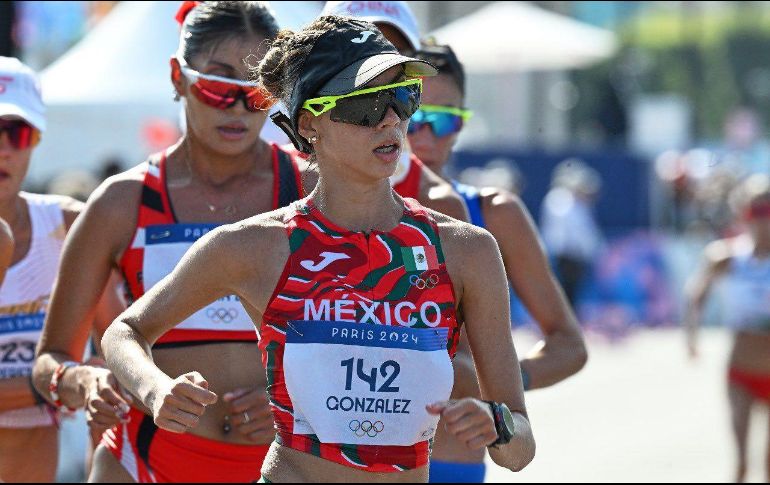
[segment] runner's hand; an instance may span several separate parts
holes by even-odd
[[[459,400],[443,401],[426,406],[426,410],[431,414],[441,416],[445,429],[459,441],[463,443],[471,450],[482,450],[496,441],[498,437],[492,412],[488,403],[472,398],[466,398]]]
[[[122,388],[112,373],[108,368],[90,366],[82,366],[87,368],[90,375],[89,383],[86,387],[85,407],[87,423],[90,428],[97,433],[126,422],[128,422],[128,415],[132,401],[130,394]]]
[[[271,443],[275,436],[274,421],[265,389],[257,389],[241,388],[227,393],[223,397],[228,409],[230,423],[236,430],[250,441],[257,444]]]
[[[153,410],[154,422],[158,427],[172,432],[183,433],[197,425],[207,406],[215,403],[218,398],[216,394],[208,390],[208,382],[197,372],[189,372],[171,381],[166,389],[157,393],[153,403]]]

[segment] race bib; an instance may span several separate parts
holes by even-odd
[[[45,315],[44,313],[0,316],[0,379],[6,379],[16,377],[25,377],[30,375],[35,357],[36,344],[42,331]]]
[[[214,224],[173,224],[148,226],[145,230],[143,277],[145,290],[148,290],[173,271],[176,265],[194,242],[207,233],[218,226]],[[254,326],[250,317],[236,296],[227,296],[216,301],[201,309],[176,326],[175,329],[192,330],[245,331],[254,331]]]
[[[417,329],[401,327],[340,322],[292,321],[288,324],[283,364],[286,386],[294,407],[294,434],[315,434],[322,443],[392,446],[409,446],[433,438],[440,417],[428,414],[424,406],[450,398],[454,376],[447,350],[448,328]]]

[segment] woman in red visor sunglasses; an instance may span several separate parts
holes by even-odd
[[[90,481],[185,482],[250,482],[258,479],[261,463],[274,436],[254,324],[237,297],[225,297],[212,302],[159,339],[152,348],[153,359],[183,390],[201,379],[194,369],[211,378],[206,385],[219,396],[189,433],[179,434],[156,428],[150,412],[117,385],[110,370],[76,363],[90,328],[88,318],[111,270],[120,269],[133,302],[169,274],[194,242],[216,226],[237,221],[285,205],[300,197],[300,176],[293,159],[277,147],[261,141],[259,135],[273,101],[249,76],[249,65],[256,65],[279,30],[275,20],[262,2],[186,2],[181,15],[182,27],[178,52],[171,60],[171,81],[184,106],[186,133],[176,144],[133,169],[107,180],[95,193],[65,252],[61,273],[66,276],[55,289],[36,373],[38,388],[63,406],[86,409],[91,428],[106,430],[95,455]]]
[[[770,176],[758,173],[746,179],[732,194],[732,206],[745,225],[745,231],[737,237],[713,242],[705,248],[702,268],[690,281],[687,292],[688,308],[685,321],[689,353],[693,358],[698,356],[698,328],[702,319],[704,307],[711,290],[719,284],[724,322],[735,334],[728,366],[728,393],[733,431],[738,459],[734,478],[735,482],[744,482],[747,470],[747,439],[749,432],[751,411],[755,404],[770,405],[770,293]],[[770,477],[770,469],[766,469],[767,477]]]
[[[82,204],[68,197],[32,194],[21,190],[33,152],[46,128],[45,111],[36,74],[16,58],[0,57],[0,281],[5,277],[0,290],[0,479],[11,482],[26,481],[50,482],[55,478],[58,446],[58,414],[32,387],[31,377],[36,346],[40,338],[51,292],[57,272],[64,237],[82,208]]]

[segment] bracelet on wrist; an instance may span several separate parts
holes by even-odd
[[[61,401],[59,393],[59,386],[64,375],[67,370],[80,365],[78,362],[70,361],[65,361],[59,365],[53,374],[49,386],[49,390],[51,397],[51,399],[55,407],[60,410],[65,407]],[[77,410],[66,405],[67,409],[72,412]]]

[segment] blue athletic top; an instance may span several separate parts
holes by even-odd
[[[472,224],[484,228],[485,224],[482,207],[482,200],[479,190],[475,187],[461,183],[453,179],[452,184],[454,188],[462,197],[464,199],[468,209]]]
[[[483,214],[482,199],[479,189],[475,187],[461,183],[453,179],[451,182],[455,190],[462,196],[466,203],[469,213],[471,219],[471,223],[482,228],[486,228],[486,226]],[[519,325],[525,322],[533,321],[528,312],[512,288],[509,290],[511,314],[511,318],[514,325]]]

